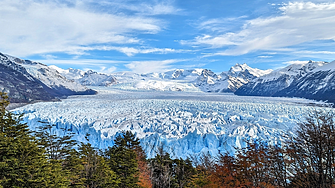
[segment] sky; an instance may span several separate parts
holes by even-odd
[[[335,61],[335,1],[314,0],[310,1],[260,0],[109,0],[0,0],[0,52],[17,57],[40,62],[49,65],[55,65],[63,69],[74,68],[109,73],[124,71],[130,71],[138,73],[161,72],[173,69],[183,69],[206,68],[218,73],[227,70],[237,63],[246,63],[252,67],[262,69],[277,69],[291,63],[311,60],[316,61]]]

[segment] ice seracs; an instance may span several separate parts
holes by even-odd
[[[100,94],[93,96],[74,96],[59,102],[34,104],[16,109],[16,112],[25,113],[23,118],[33,130],[40,125],[39,121],[44,121],[56,125],[55,130],[58,134],[63,134],[61,127],[74,133],[77,141],[85,141],[86,132],[90,134],[89,140],[93,146],[103,149],[114,144],[113,140],[117,134],[125,130],[131,130],[140,140],[142,146],[149,157],[154,157],[158,147],[162,146],[175,158],[184,158],[204,153],[214,155],[227,152],[233,153],[235,147],[242,147],[246,146],[245,140],[259,139],[270,144],[282,144],[286,137],[294,131],[297,123],[303,121],[305,116],[313,107],[305,105],[314,102],[306,99],[272,98],[266,97],[252,97],[236,96],[232,94],[223,94],[192,92],[157,92],[125,91],[104,87],[94,87]]]

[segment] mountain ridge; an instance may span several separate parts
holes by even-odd
[[[198,68],[192,69],[178,69],[162,72],[156,72],[144,74],[140,74],[129,72],[119,72],[108,74],[94,72],[96,75],[100,74],[100,77],[105,76],[106,80],[110,80],[109,84],[101,84],[101,82],[94,82],[92,79],[91,82],[86,82],[81,80],[87,72],[76,69],[69,69],[65,70],[54,66],[51,67],[59,71],[61,74],[69,79],[72,79],[84,85],[93,86],[108,86],[119,87],[120,89],[141,90],[175,91],[192,91],[215,92],[234,92],[239,87],[253,79],[268,73],[272,72],[272,70],[262,70],[250,67],[246,64],[237,64],[228,71],[217,74],[208,69],[202,69]],[[95,71],[89,70],[91,72]]]
[[[240,87],[235,93],[236,95],[253,96],[262,96],[285,97],[298,97],[302,98],[326,101],[333,103],[335,103],[335,61],[329,62],[317,62],[309,61],[304,64],[294,64],[275,71],[269,74],[260,77]]]
[[[64,98],[71,95],[75,95],[96,94],[96,91],[87,88],[81,85],[69,80],[62,76],[56,71],[41,63],[35,62],[28,60],[24,60],[0,53],[0,68],[1,72],[0,77],[0,88],[2,92],[6,92],[9,97],[11,102],[16,103],[27,103],[35,101],[47,101],[56,100],[60,98]]]

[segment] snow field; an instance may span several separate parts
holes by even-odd
[[[305,105],[314,102],[309,100],[300,99],[254,97],[241,97],[230,94],[216,94],[176,92],[139,92],[123,91],[107,88],[100,89],[98,96],[76,96],[57,102],[35,103],[14,110],[24,114],[24,120],[33,130],[40,125],[39,120],[56,125],[56,134],[65,134],[60,128],[70,129],[75,135],[76,140],[83,141],[86,133],[90,134],[90,141],[95,147],[102,148],[112,146],[115,136],[124,130],[130,130],[140,138],[143,147],[149,157],[153,157],[159,146],[163,146],[173,157],[185,157],[206,152],[215,155],[221,152],[234,152],[234,147],[245,147],[245,140],[261,139],[272,144],[281,144],[285,136],[292,134],[297,123],[303,121],[305,116],[313,107]]]

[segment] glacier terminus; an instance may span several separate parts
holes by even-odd
[[[158,147],[162,147],[174,157],[183,158],[205,154],[215,155],[227,152],[233,154],[236,148],[246,147],[246,142],[258,139],[271,144],[281,145],[287,136],[293,134],[298,122],[304,121],[304,115],[323,103],[310,100],[297,98],[237,96],[231,93],[178,92],[174,91],[148,91],[122,90],[111,87],[90,87],[99,93],[95,95],[72,96],[60,101],[35,103],[15,109],[14,112],[24,113],[23,119],[33,130],[40,126],[40,121],[56,125],[54,131],[59,135],[67,133],[60,128],[64,128],[74,133],[74,139],[84,142],[86,133],[90,134],[89,139],[93,146],[103,149],[113,145],[114,138],[123,131],[129,130],[136,134],[148,156],[153,157],[156,153]]]

